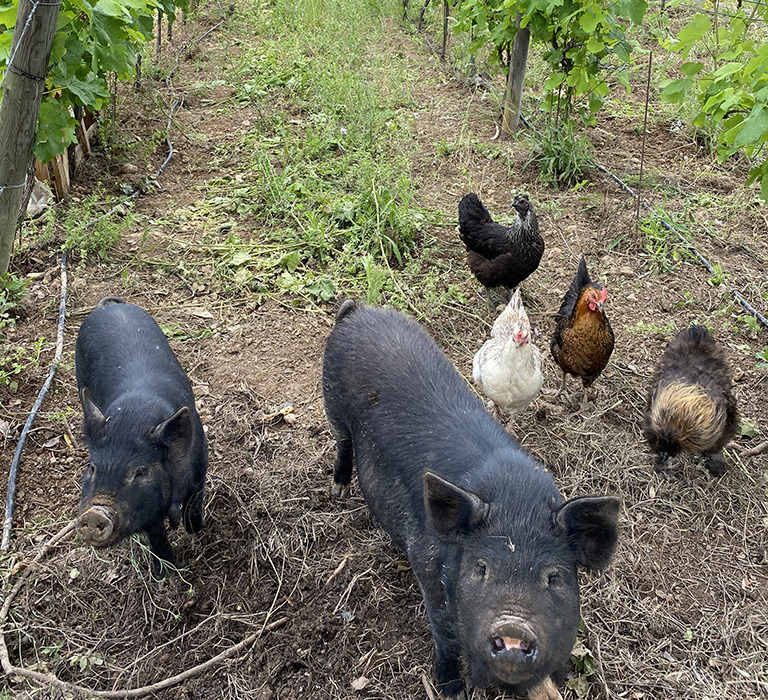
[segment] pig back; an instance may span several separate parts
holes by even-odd
[[[328,418],[338,435],[351,437],[360,487],[375,518],[402,549],[428,528],[423,499],[422,472],[428,468],[471,490],[485,491],[491,480],[495,491],[502,483],[514,481],[517,472],[524,482],[534,477],[549,509],[562,498],[548,473],[532,472],[533,461],[490,415],[442,351],[417,323],[392,310],[356,306],[338,321],[327,342],[324,364],[323,387]]]
[[[149,314],[137,306],[126,303],[114,303],[94,309],[82,323],[76,343],[76,376],[79,387],[88,387],[94,402],[104,411],[119,396],[131,392],[153,394],[169,402],[176,408],[186,405],[194,409],[194,398],[188,378],[170,347],[164,333]]]

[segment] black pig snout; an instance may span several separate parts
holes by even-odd
[[[539,638],[526,621],[521,618],[504,618],[493,625],[488,636],[487,645],[491,663],[497,675],[502,678],[514,678],[519,680],[533,673],[540,647]]]
[[[116,539],[117,535],[116,521],[117,517],[114,510],[104,505],[92,505],[79,516],[77,522],[78,531],[85,541],[92,546],[97,547],[106,546]]]

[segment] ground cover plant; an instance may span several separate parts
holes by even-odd
[[[246,638],[252,641],[235,655],[153,695],[163,698],[431,698],[431,642],[419,589],[407,563],[373,521],[354,482],[348,500],[330,498],[334,445],[322,408],[319,365],[337,302],[345,296],[402,308],[426,327],[465,377],[492,324],[482,288],[468,271],[456,227],[456,207],[461,195],[474,190],[500,220],[512,221],[511,198],[523,190],[535,205],[546,247],[541,266],[522,286],[522,296],[544,358],[544,389],[555,391],[561,377],[547,349],[556,311],[582,254],[608,292],[606,308],[616,335],[615,354],[593,388],[594,404],[580,415],[580,390],[554,401],[545,393],[508,425],[522,445],[550,467],[564,497],[612,493],[622,498],[620,548],[605,573],[582,575],[582,624],[563,692],[564,698],[759,698],[768,691],[768,466],[765,455],[748,453],[766,440],[767,332],[728,290],[733,287],[766,312],[768,242],[764,206],[744,183],[750,165],[737,157],[722,163],[675,106],[656,100],[644,126],[645,70],[641,59],[629,69],[632,93],[614,85],[592,127],[575,130],[593,144],[588,155],[637,188],[644,128],[646,142],[641,191],[653,210],[640,210],[616,182],[587,163],[568,184],[546,174],[556,152],[537,165],[535,142],[499,138],[496,122],[504,80],[476,56],[481,81],[474,79],[464,37],[451,35],[446,63],[430,50],[441,30],[442,7],[429,9],[422,34],[403,21],[400,2],[238,2],[202,6],[174,27],[174,44],[166,43],[138,87],[120,83],[101,129],[102,143],[78,175],[73,199],[23,227],[11,266],[16,284],[0,305],[3,368],[14,368],[14,348],[23,349],[23,368],[0,385],[0,473],[5,478],[19,433],[54,355],[60,287],[59,253],[69,248],[69,297],[62,362],[21,458],[12,544],[1,560],[6,595],[19,574],[14,567],[75,517],[86,455],[74,377],[74,342],[79,322],[102,296],[115,293],[151,312],[190,376],[210,445],[205,528],[196,538],[178,530],[170,538],[181,569],[161,584],[150,578],[146,543],[139,537],[97,552],[73,536],[56,545],[14,599],[2,626],[11,663],[100,692],[152,685],[205,662]],[[741,433],[725,451],[729,472],[715,480],[693,459],[683,458],[675,479],[660,479],[641,431],[645,392],[655,361],[672,335],[692,321],[708,326],[727,350],[742,416]],[[5,676],[0,697],[70,697],[71,691]],[[529,113],[544,73],[533,55],[526,95]],[[657,55],[656,70],[670,79],[676,59]],[[161,177],[152,177],[167,155],[166,134],[175,151]],[[717,267],[714,276],[697,261],[691,244]],[[687,21],[680,8],[669,31],[673,36]],[[496,691],[471,691],[472,698],[500,698]],[[672,222],[683,238],[671,235],[659,220]]]

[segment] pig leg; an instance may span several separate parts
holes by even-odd
[[[428,616],[434,642],[433,657],[433,670],[438,689],[444,697],[451,698],[461,694],[465,689],[465,684],[462,677],[460,659],[461,651],[460,646],[451,630],[453,624],[439,618],[447,618],[446,612],[434,614],[430,611],[430,607],[427,603]],[[441,606],[445,607],[444,601]]]
[[[203,525],[204,518],[203,509],[204,492],[201,488],[201,490],[188,496],[182,504],[182,516],[185,529],[188,533],[193,534],[199,532]]]
[[[352,474],[353,464],[353,444],[351,438],[334,430],[337,444],[337,452],[334,465],[334,475],[332,491],[334,496],[346,496],[349,492]]]
[[[461,670],[461,646],[456,637],[455,622],[447,608],[447,602],[441,592],[442,586],[439,577],[428,565],[424,566],[412,559],[414,571],[421,589],[434,643],[433,654],[433,674],[439,691],[445,698],[452,698],[464,693],[465,685]],[[433,582],[433,585],[425,586],[426,582]]]
[[[528,700],[562,700],[562,697],[554,683],[550,677],[548,677],[537,685],[527,691]]]
[[[162,579],[168,574],[165,562],[173,564],[173,556],[171,547],[168,541],[167,535],[164,523],[160,523],[147,528],[145,532],[149,541],[150,550],[152,554],[152,572],[155,577]]]

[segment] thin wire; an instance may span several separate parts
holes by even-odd
[[[706,258],[699,252],[697,248],[682,235],[672,224],[656,214],[650,206],[644,201],[623,181],[617,176],[606,168],[592,159],[588,159],[589,163],[612,179],[631,196],[639,202],[653,217],[659,221],[664,228],[675,235],[694,255],[705,268],[713,275],[719,274]],[[726,289],[740,304],[744,308],[758,320],[764,327],[768,328],[768,318],[761,313],[734,287],[724,284]],[[520,120],[525,126],[543,140],[544,135],[535,128],[521,113]],[[439,55],[439,53],[426,36],[422,33],[422,38],[433,53]],[[486,86],[489,91],[497,91],[497,88],[481,78],[482,84]]]
[[[63,338],[66,309],[67,283],[66,251],[61,255],[61,295],[55,356],[48,375],[33,406],[31,413],[27,419],[19,439],[10,468],[6,500],[6,506],[2,540],[0,544],[0,551],[6,551],[9,545],[13,516],[16,479],[21,455],[25,441],[42,403],[51,385],[63,353]]]
[[[7,64],[6,71],[0,81],[0,89],[2,89],[6,78],[13,65],[14,60],[34,16],[38,7],[41,6],[46,6],[53,7],[61,5],[61,0],[54,2],[44,2],[41,0],[37,0],[33,5],[26,20],[25,24],[20,35],[13,52]]]

